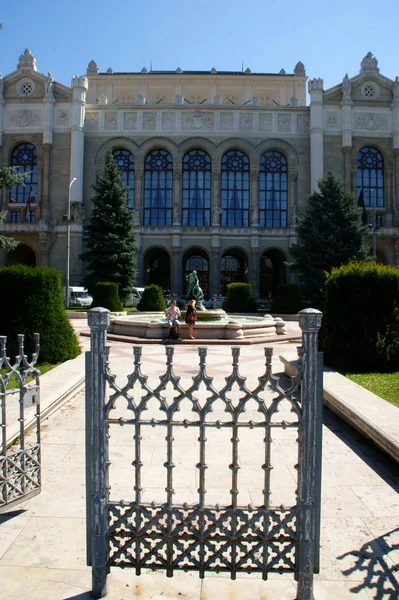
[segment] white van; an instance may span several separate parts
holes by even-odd
[[[142,295],[144,291],[144,287],[137,287],[133,288],[132,293],[127,299],[125,303],[126,307],[137,307],[142,297]]]
[[[93,299],[92,297],[84,287],[79,287],[73,286],[75,287],[69,287],[69,307],[84,307],[89,308],[92,303]]]

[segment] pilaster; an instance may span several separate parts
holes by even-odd
[[[251,195],[250,199],[251,215],[251,226],[259,226],[259,168],[255,167],[251,167],[250,175],[251,181]]]
[[[212,199],[211,203],[212,219],[212,227],[220,227],[220,216],[222,212],[220,205],[220,169],[216,168],[212,170]]]
[[[86,77],[72,77],[72,89],[73,93],[72,116],[71,139],[70,178],[71,181],[75,176],[77,180],[70,190],[71,202],[78,202],[82,203],[83,199],[83,173],[84,151],[84,134],[83,129],[84,125],[86,93],[88,88],[88,81]]]
[[[142,196],[143,184],[143,180],[144,170],[143,165],[139,164],[135,164],[135,189],[134,202],[136,211],[137,219],[136,225],[142,225],[144,221],[144,213]]]
[[[50,216],[51,209],[50,204],[50,180],[51,166],[52,144],[48,144],[44,143],[42,147],[43,153],[42,189],[41,200],[41,218],[49,220]]]
[[[180,226],[181,222],[181,187],[182,171],[181,167],[174,167],[173,172],[173,213],[172,217],[173,221],[173,226]]]
[[[348,191],[352,191],[352,146],[344,146],[342,149],[343,153],[344,169],[344,178],[347,184]]]
[[[219,245],[212,245],[211,256],[211,271],[210,292],[210,296],[219,295],[220,293],[220,284],[221,280],[220,273],[220,239],[219,241]],[[212,244],[217,241],[212,238]]]
[[[323,80],[319,78],[308,81],[308,89],[310,96],[310,155],[311,177],[311,191],[318,190],[318,180],[323,176],[324,168],[323,133]]]
[[[295,225],[297,216],[299,211],[298,202],[297,185],[298,177],[298,173],[295,169],[289,168],[288,173],[288,182],[289,186],[288,195],[288,215],[287,219],[289,224]]]

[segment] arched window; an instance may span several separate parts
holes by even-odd
[[[172,226],[173,189],[173,161],[171,156],[167,151],[161,150],[154,150],[146,156],[145,166],[144,197],[144,226]]]
[[[228,151],[222,158],[221,167],[221,205],[222,211],[221,223],[222,227],[248,227],[249,209],[249,162],[248,158],[243,152],[236,150]]]
[[[227,295],[227,285],[233,282],[246,282],[247,280],[248,266],[245,254],[239,250],[231,250],[224,254],[221,260],[221,291],[222,295]]]
[[[362,188],[364,201],[366,207],[375,207],[380,208],[384,206],[384,167],[382,154],[376,149],[372,147],[363,147],[357,154],[356,194],[358,198]]]
[[[28,173],[25,179],[25,186],[18,185],[10,189],[9,196],[9,202],[26,204],[30,198],[30,203],[37,202],[38,171],[37,162],[37,149],[33,144],[27,143],[22,143],[15,147],[11,156],[11,167],[18,167],[18,171],[22,173]]]
[[[134,187],[135,183],[134,174],[134,156],[130,151],[122,149],[118,149],[113,151],[113,156],[116,163],[121,174],[121,181],[123,185],[127,188],[128,194],[128,205],[131,210],[134,208]]]
[[[192,150],[185,155],[183,161],[182,202],[182,226],[210,226],[211,194],[211,160],[208,154],[201,150]]]
[[[283,228],[287,227],[287,162],[284,156],[280,152],[271,151],[263,154],[260,160],[259,185],[259,226],[270,228],[274,227]]]

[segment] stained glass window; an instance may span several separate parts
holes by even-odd
[[[222,210],[221,223],[221,227],[248,227],[249,213],[249,158],[242,152],[235,149],[224,154],[221,164],[221,206]]]
[[[210,226],[211,196],[211,160],[208,154],[201,150],[192,150],[185,155],[183,161],[182,196],[182,226]]]
[[[128,192],[128,204],[131,211],[134,207],[134,188],[135,184],[134,165],[134,156],[130,151],[122,149],[118,149],[113,151],[113,156],[116,163],[121,173],[121,181],[123,185],[127,188]]]
[[[11,155],[11,167],[17,167],[19,172],[24,173],[28,173],[25,179],[25,186],[18,185],[10,189],[9,196],[9,202],[26,204],[30,193],[31,204],[37,202],[38,173],[37,160],[37,149],[33,144],[27,143],[22,143],[15,147]]]
[[[287,194],[287,162],[283,154],[274,151],[270,151],[263,154],[260,160],[259,185],[259,223],[260,227],[274,228],[273,227],[283,228],[287,227],[287,207],[288,203]]]
[[[356,194],[358,198],[362,188],[364,201],[366,207],[384,207],[384,167],[382,154],[376,149],[372,147],[363,147],[357,154]]]
[[[148,154],[146,158],[145,165],[144,194],[144,226],[172,226],[173,192],[173,161],[171,156],[166,150],[155,150]]]

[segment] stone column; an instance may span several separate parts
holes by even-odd
[[[135,164],[135,187],[134,204],[135,206],[137,219],[136,220],[136,225],[144,225],[144,214],[143,191],[143,178],[144,170],[142,165]]]
[[[181,226],[181,206],[182,202],[181,193],[181,187],[182,171],[181,167],[173,167],[173,211],[172,218],[173,226]]]
[[[51,156],[52,152],[52,144],[46,144],[48,143],[42,145],[43,153],[43,160],[42,183],[41,206],[41,212],[40,217],[49,221],[51,214],[50,191]]]
[[[171,294],[181,295],[183,293],[182,286],[182,273],[181,258],[180,239],[179,241],[179,245],[172,248],[172,259],[170,281],[171,288],[170,290]]]
[[[212,195],[211,208],[212,216],[211,214],[212,224],[213,227],[220,227],[220,217],[222,211],[220,205],[220,170],[216,167],[212,172]]]
[[[288,172],[288,206],[287,225],[295,225],[297,216],[299,211],[298,202],[297,186],[298,174],[299,173],[295,170],[289,167]]]
[[[40,259],[39,257],[40,266],[50,266],[50,251],[55,242],[56,235],[47,231],[41,231],[39,234],[39,241]]]
[[[308,84],[308,89],[310,96],[310,142],[311,192],[318,190],[318,180],[323,176],[324,170],[323,128],[323,80],[319,78],[310,80]]]
[[[211,275],[210,288],[209,293],[211,298],[215,295],[220,295],[221,291],[220,288],[221,282],[220,259],[220,248],[216,246],[212,248],[211,257]]]
[[[349,192],[352,192],[352,146],[347,146],[342,148],[344,165],[344,178],[346,182]]]
[[[251,167],[250,175],[251,181],[250,211],[250,226],[259,226],[259,168],[255,167]]]
[[[71,139],[70,168],[70,182],[75,176],[77,180],[71,188],[70,192],[71,198],[71,203],[82,203],[83,199],[83,173],[84,151],[84,130],[86,93],[88,88],[88,81],[86,77],[72,77],[72,89],[73,93],[72,116]]]
[[[252,247],[252,243],[256,240],[251,239],[251,250],[249,270],[249,283],[251,283],[253,295],[255,298],[259,298],[260,294],[260,283],[259,254],[259,240],[257,240],[258,243],[253,246]]]

